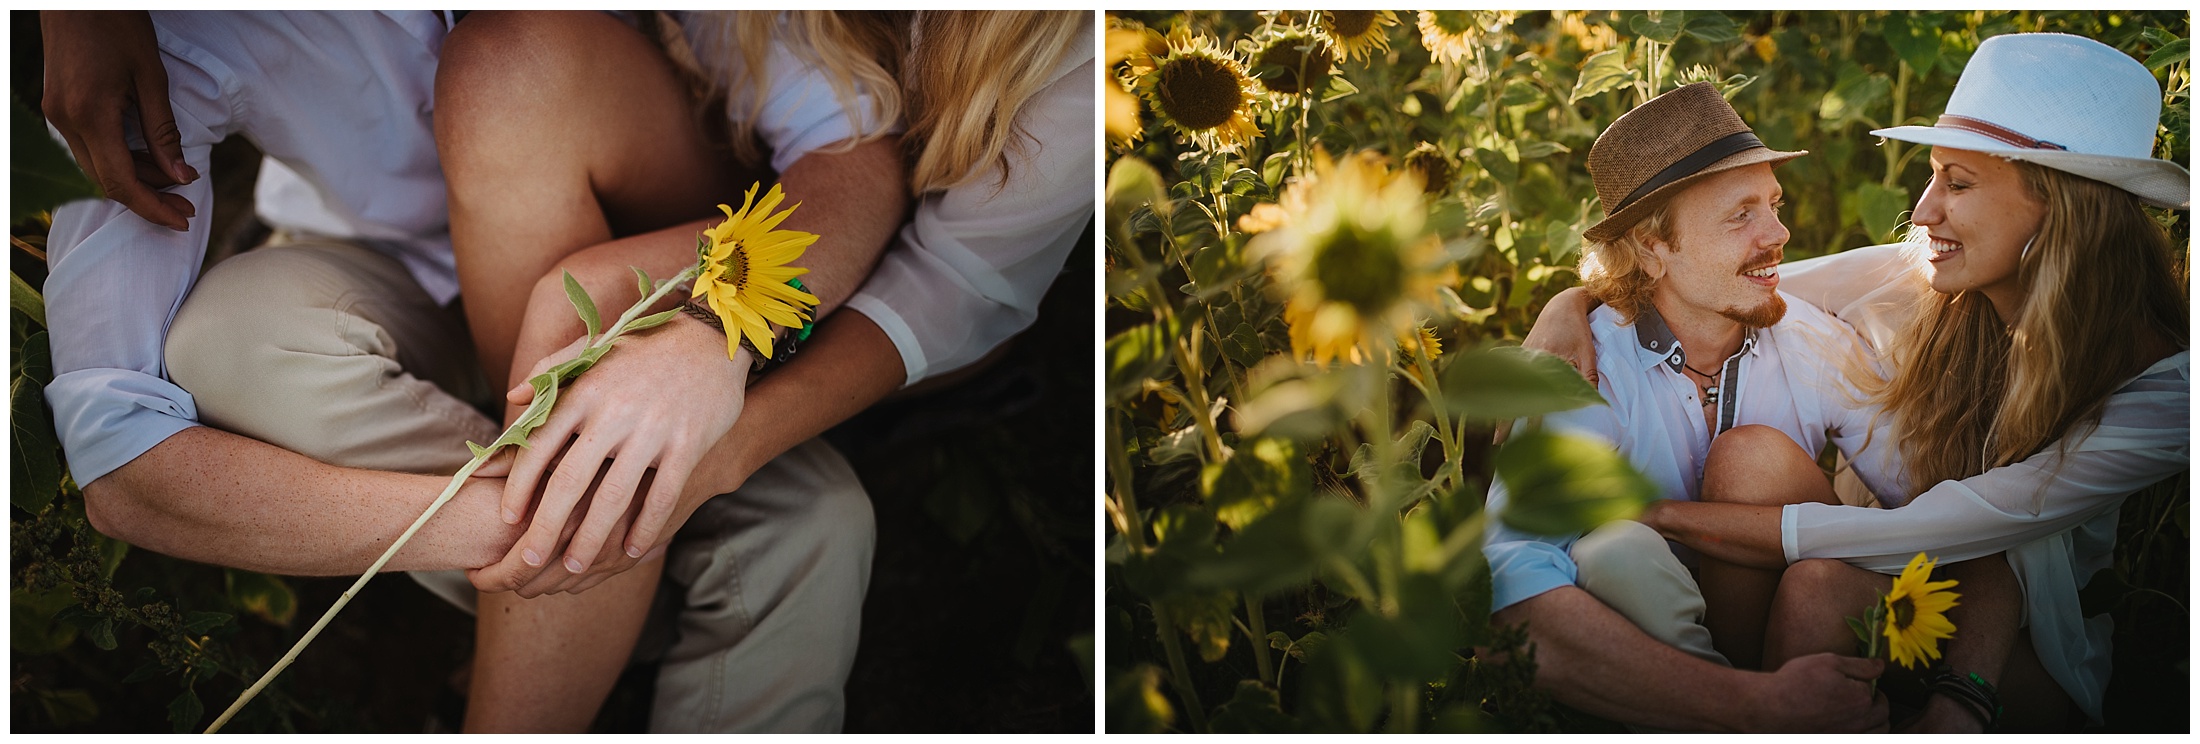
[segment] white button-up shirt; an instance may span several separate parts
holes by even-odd
[[[1089,14],[1074,51],[1056,65],[1051,82],[1030,100],[1014,124],[1029,137],[1010,150],[1005,183],[999,167],[986,168],[976,180],[944,191],[920,195],[912,221],[902,228],[867,283],[846,305],[872,319],[894,343],[905,365],[905,385],[971,364],[1035,321],[1041,300],[1080,238],[1091,233],[1094,214],[1093,186],[1099,142],[1092,126],[1095,104],[1091,84],[1097,74]]]
[[[1908,500],[1910,489],[1899,470],[1884,471],[1896,488],[1880,494],[1887,510],[1810,503],[1784,507],[1781,540],[1787,560],[1831,558],[1883,573],[1897,573],[1920,551],[1935,557],[1943,565],[2003,552],[2025,591],[2025,620],[2036,651],[2053,678],[2098,722],[2110,669],[2112,624],[2107,614],[2085,618],[2078,597],[2081,588],[2112,561],[2121,502],[2128,494],[2190,469],[2190,353],[2183,351],[2159,361],[2110,395],[2097,428],[2078,430],[2030,458],[1968,478],[1936,484]],[[1917,256],[1906,256],[1898,246],[1875,246],[1793,264],[1781,273],[1801,297],[1829,304],[1869,339],[1890,339],[1911,306],[1900,295],[1924,291]],[[1883,420],[1870,449],[1897,449],[1891,423]],[[1872,461],[1891,467],[1892,459]]]
[[[399,260],[430,295],[447,303],[459,291],[448,236],[447,194],[433,138],[434,77],[447,23],[433,11],[345,12],[284,11],[152,13],[186,161],[207,177],[172,190],[200,207],[187,232],[177,232],[148,223],[110,200],[80,201],[58,209],[48,243],[50,274],[45,286],[56,376],[45,392],[74,477],[88,484],[198,421],[191,395],[167,380],[162,351],[169,323],[196,280],[209,236],[213,178],[208,157],[213,145],[234,133],[246,136],[267,155],[257,189],[258,213],[274,227],[360,241]],[[803,65],[775,66],[768,96],[789,105],[770,108],[757,129],[779,163],[790,163],[813,148],[855,135],[818,71]],[[143,148],[131,123],[132,146]]]
[[[1850,329],[1832,316],[1791,298],[1785,318],[1771,327],[1748,332],[1740,351],[1721,363],[1721,384],[1715,424],[1707,422],[1698,388],[1682,369],[1690,358],[1655,311],[1645,312],[1633,325],[1623,325],[1618,311],[1602,306],[1590,315],[1590,325],[1602,373],[1598,390],[1609,403],[1545,416],[1546,430],[1594,438],[1609,443],[1655,484],[1663,498],[1696,501],[1705,457],[1716,434],[1739,425],[1767,425],[1786,434],[1807,453],[1818,453],[1829,441],[1853,460],[1859,457],[1872,422],[1840,370],[1838,354],[1862,354]],[[1568,551],[1579,535],[1543,536],[1518,532],[1493,519],[1484,546],[1494,578],[1493,611],[1576,581],[1577,570]],[[1885,463],[1866,457],[1875,466],[1858,468],[1859,477],[1877,494],[1887,487]],[[1501,512],[1509,496],[1501,479],[1492,483],[1487,503],[1491,512]]]

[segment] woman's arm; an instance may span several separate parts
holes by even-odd
[[[1931,549],[1946,563],[2002,552],[2077,526],[2117,504],[2129,494],[2189,468],[2189,358],[2183,353],[2110,396],[2098,427],[2054,444],[2027,459],[1961,480],[1941,482],[1897,509],[1860,509],[1808,503],[1784,508],[1781,532],[1784,557],[1791,561],[1807,558],[1837,558],[1872,570],[1899,571],[1918,550]]]
[[[1859,248],[1809,259],[1783,263],[1779,270],[1781,291],[1852,323],[1857,322],[1852,311],[1860,301],[1881,288],[1900,283],[1916,272],[1917,265],[1903,250],[1903,244],[1884,244]]]
[[[1550,353],[1564,359],[1573,366],[1594,386],[1598,381],[1594,338],[1589,326],[1588,317],[1601,303],[1582,287],[1571,287],[1556,294],[1538,314],[1528,334],[1522,341],[1522,346]]]

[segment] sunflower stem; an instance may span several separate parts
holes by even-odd
[[[215,733],[296,659],[345,606],[351,601],[445,504],[449,502],[472,474],[507,445],[494,444],[479,452],[455,474],[442,492],[427,507],[278,661],[231,704],[203,733]],[[624,312],[613,327],[605,331],[583,351],[612,345],[642,313],[681,283],[693,278],[700,266],[690,266]],[[501,440],[528,423],[526,415],[511,423],[497,439]]]

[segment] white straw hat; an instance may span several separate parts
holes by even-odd
[[[1931,146],[1977,151],[2054,168],[2117,186],[2158,207],[2189,209],[2190,174],[2185,167],[2152,156],[2163,96],[2148,68],[2124,53],[2092,39],[2067,34],[2027,33],[1996,36],[1984,41],[1965,67],[1943,114],[1933,126],[1903,126],[1872,131],[1873,135]]]

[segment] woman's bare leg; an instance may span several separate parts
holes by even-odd
[[[655,229],[702,219],[734,189],[734,171],[710,152],[668,61],[630,28],[601,13],[481,13],[471,15],[446,41],[438,86],[437,137],[451,191],[452,231],[468,318],[489,378],[518,382],[537,359],[579,335],[578,320],[566,324],[529,310],[546,274],[579,250],[608,242],[616,232]],[[481,595],[476,663],[467,722],[468,731],[585,731],[631,653],[663,566],[657,559],[614,577],[585,593],[523,599],[511,592]],[[596,286],[600,307],[624,307],[635,299]],[[649,266],[658,278],[673,273]],[[629,275],[624,295],[634,294]]]
[[[1830,483],[1813,459],[1778,429],[1753,425],[1733,428],[1716,438],[1707,457],[1700,493],[1701,501],[1775,506],[1812,501],[1838,503]],[[1699,555],[1698,579],[1706,601],[1705,625],[1712,633],[1715,647],[1739,669],[1778,668],[1764,659],[1766,619],[1781,575],[1779,571],[1753,568]]]

